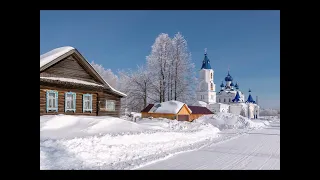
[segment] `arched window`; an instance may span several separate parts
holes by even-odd
[[[211,90],[213,90],[213,83],[211,83]]]
[[[220,98],[219,101],[220,102],[221,102]]]
[[[213,73],[211,73],[211,81],[213,78]]]
[[[229,97],[229,102],[231,102],[231,99]]]
[[[226,99],[224,99],[224,102],[226,102]]]

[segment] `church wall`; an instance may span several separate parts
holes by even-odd
[[[242,106],[238,104],[231,104],[229,108],[229,112],[236,115],[240,115],[242,110]]]
[[[216,103],[214,104],[209,104],[207,107],[209,110],[215,113],[218,112],[229,112],[229,106],[228,104]]]
[[[229,98],[231,103],[233,98],[234,100],[235,94],[230,94],[232,93],[228,94],[217,94],[216,101],[218,103],[229,103]],[[223,100],[226,99],[226,101]],[[219,100],[220,98],[220,102]]]
[[[251,103],[248,103],[248,118],[253,119],[254,117],[254,116],[255,110],[254,112],[255,108],[255,105]]]

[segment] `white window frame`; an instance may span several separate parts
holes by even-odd
[[[58,112],[58,91],[54,90],[50,90],[46,91],[46,111],[49,112],[55,111]],[[55,107],[49,107],[49,100],[50,96],[48,95],[51,93],[55,94],[54,98],[51,99],[55,101]]]
[[[93,110],[92,105],[92,94],[83,94],[83,113],[88,112],[92,113],[92,108]],[[86,98],[84,97],[89,97],[89,101],[88,99],[89,103],[89,108],[85,108],[85,101],[88,101],[84,99]]]
[[[73,111],[75,114],[76,110],[76,93],[72,92],[66,92],[65,95],[65,112],[69,111]],[[68,101],[67,97],[68,95],[72,95],[72,100],[73,108],[67,108],[67,101]]]
[[[115,111],[116,107],[115,109],[115,100],[106,100],[106,111]],[[109,109],[108,107],[108,103],[113,103],[114,105],[113,109]]]

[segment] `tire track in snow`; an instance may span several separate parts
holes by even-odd
[[[221,132],[222,137],[217,138],[208,145],[196,151],[181,154],[170,158],[164,161],[155,163],[155,164],[141,168],[142,169],[258,169],[262,166],[262,169],[279,169],[279,157],[280,153],[279,142],[279,128],[268,129],[267,127],[262,129],[256,129],[239,134],[232,131]]]
[[[258,152],[262,149],[263,149],[265,143],[267,139],[267,138],[264,137],[259,143],[256,147],[257,147],[256,149],[252,151],[249,155],[244,156],[244,158],[239,162],[233,165],[232,165],[231,169],[245,169],[248,165],[248,164],[252,162],[255,157],[255,156],[259,154]],[[237,166],[238,165],[240,166]]]
[[[251,150],[251,146],[247,146],[247,148],[245,152],[240,152],[238,156],[239,156],[241,157],[230,164],[228,162],[227,165],[221,168],[223,170],[229,167],[232,167],[229,169],[231,169],[241,162],[242,162],[253,154],[259,150],[263,147],[263,143],[260,142],[260,143],[254,146],[254,149],[251,153],[250,150]],[[250,152],[249,154],[244,156],[242,155],[245,154],[248,152]]]
[[[276,151],[273,152],[270,156],[259,168],[260,171],[270,160],[274,155],[275,153],[276,155],[281,153],[278,153],[280,150],[280,146]],[[271,168],[273,169],[275,168],[273,168],[276,163],[277,165],[278,160],[274,160],[276,161],[272,164]]]

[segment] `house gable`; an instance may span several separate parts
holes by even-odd
[[[184,104],[178,113],[178,115],[190,115],[191,113],[188,107]]]
[[[56,77],[74,79],[86,81],[91,83],[95,83],[99,85],[104,85],[105,89],[110,90],[110,92],[117,95],[121,97],[126,97],[127,95],[115,89],[106,82],[101,76],[91,65],[78,51],[79,50],[69,46],[57,48],[42,55],[40,55],[40,77]]]
[[[40,73],[40,77],[58,77],[76,79],[85,81],[99,84],[103,85],[103,82],[96,77],[94,75],[88,68],[83,65],[77,56],[76,53],[72,53],[72,54],[64,58],[52,65],[48,67]]]

